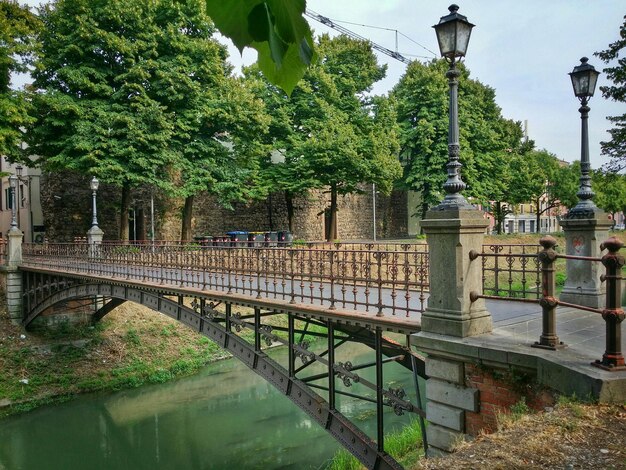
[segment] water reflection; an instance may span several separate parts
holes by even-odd
[[[195,376],[171,383],[111,394],[90,395],[58,406],[45,408],[0,422],[0,470],[39,469],[184,469],[312,469],[321,467],[339,448],[337,443],[289,400],[235,359],[211,365]],[[350,417],[372,436],[375,428],[375,415],[370,408],[350,398],[342,397],[339,404],[341,411]],[[401,378],[407,392],[412,389],[410,375],[398,365],[385,368],[386,382]],[[408,418],[386,413],[386,423],[407,424]],[[368,360],[369,350],[361,348],[362,361]],[[350,392],[360,393],[353,387]],[[283,355],[283,350],[274,354]]]

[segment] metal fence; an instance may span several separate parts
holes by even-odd
[[[378,315],[399,315],[407,317],[424,310],[428,283],[428,252],[425,244],[392,244],[352,243],[279,245],[273,247],[249,245],[251,242],[234,242],[218,246],[193,243],[170,243],[162,242],[151,244],[104,243],[96,246],[81,242],[69,244],[23,244],[23,265],[109,278],[133,280],[154,284],[245,294],[259,298],[287,300],[292,303],[316,304],[332,309],[338,308],[372,312]]]
[[[533,249],[512,244],[508,250],[505,246],[487,246],[482,253],[470,252],[470,259],[483,258],[483,286],[487,285],[483,294],[473,293],[472,298],[495,298],[539,303],[542,308],[542,333],[539,340],[532,346],[545,349],[557,349],[565,345],[559,340],[556,324],[557,306],[571,307],[600,314],[606,323],[606,348],[602,359],[597,360],[594,365],[607,370],[613,371],[626,369],[621,347],[621,323],[626,315],[621,307],[622,270],[625,263],[624,257],[619,252],[624,244],[613,236],[601,244],[601,249],[609,250],[602,258],[558,254],[555,249],[557,240],[550,236],[545,236],[540,241],[541,248],[536,246],[537,254],[531,254]],[[567,259],[602,264],[605,268],[605,273],[601,278],[605,282],[606,296],[605,308],[599,309],[560,301],[557,297],[556,286],[557,272],[556,265],[560,260],[563,264]],[[492,279],[494,287],[489,287],[486,273],[493,273]],[[506,279],[504,287],[500,287],[498,283],[501,275]],[[519,288],[513,288],[512,278],[517,280]],[[488,294],[489,290],[503,296]],[[504,259],[504,266],[497,261]]]
[[[541,265],[537,256],[541,249],[541,245],[507,244],[484,244],[480,254],[474,252],[470,255],[475,259],[480,256],[482,257],[482,277],[483,295],[500,299],[504,298],[515,299],[539,299],[541,295]]]

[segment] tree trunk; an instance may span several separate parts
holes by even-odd
[[[495,212],[494,217],[495,215],[496,223],[496,231],[498,235],[502,234],[503,214],[502,208],[502,204],[501,200],[496,202]]]
[[[336,219],[337,207],[337,190],[335,185],[331,185],[331,189],[330,214],[329,228],[328,241],[332,242],[338,238]]]
[[[540,198],[538,198],[535,203],[536,220],[536,224],[535,229],[536,227],[536,233],[539,233],[540,231],[540,214],[541,216],[540,209]]]
[[[131,190],[129,184],[124,184],[122,187],[121,201],[120,214],[120,230],[119,237],[120,241],[129,241],[129,212],[131,201]]]
[[[285,204],[287,207],[287,222],[289,226],[289,230],[292,234],[293,232],[293,194],[289,191],[285,191]]]
[[[191,242],[191,228],[192,221],[193,209],[194,195],[186,197],[182,217],[181,241],[186,242]]]

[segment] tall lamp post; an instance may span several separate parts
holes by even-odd
[[[18,178],[16,175],[11,175],[9,178],[10,187],[11,195],[11,209],[12,215],[10,229],[12,231],[20,230],[18,229],[17,214],[17,198],[16,194]]]
[[[588,64],[588,58],[583,56],[580,60],[581,64],[575,67],[571,73],[569,73],[574,91],[575,96],[580,100],[581,106],[579,109],[581,116],[581,167],[580,186],[577,194],[579,201],[568,213],[567,218],[591,218],[598,209],[595,205],[592,200],[595,195],[591,188],[588,133],[588,115],[590,109],[588,105],[589,98],[593,96],[599,74],[592,65]]]
[[[97,191],[99,186],[99,180],[94,176],[90,183],[90,187],[92,191],[92,227],[98,227],[97,215],[96,196]]]
[[[434,209],[473,208],[460,192],[467,186],[462,180],[460,174],[461,163],[459,161],[460,152],[458,118],[458,78],[461,74],[455,65],[466,53],[472,29],[474,25],[468,22],[466,17],[458,13],[459,6],[454,4],[449,7],[449,14],[440,18],[439,23],[433,26],[436,32],[441,55],[445,58],[449,65],[449,69],[446,74],[449,82],[449,118],[447,180],[443,186],[446,193],[444,200]]]
[[[97,218],[96,194],[99,186],[99,180],[94,176],[90,182],[90,186],[92,193],[92,224],[87,233],[88,247],[88,254],[89,258],[98,258],[100,255],[100,246],[102,242],[104,232],[99,228]]]
[[[593,203],[594,194],[591,188],[588,133],[589,98],[593,96],[599,74],[588,62],[587,57],[583,57],[580,64],[569,73],[575,96],[580,100],[581,130],[581,164],[580,185],[577,194],[578,202],[560,222],[565,234],[566,254],[596,258],[602,256],[602,242],[608,238],[608,230],[612,223],[606,214]],[[595,308],[604,308],[605,302],[606,284],[603,279],[602,272],[597,263],[581,263],[577,260],[567,259],[566,266],[567,278],[559,297],[560,301]]]

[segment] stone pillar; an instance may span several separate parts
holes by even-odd
[[[14,227],[9,230],[8,235],[8,247],[7,258],[9,266],[18,266],[22,261],[22,245],[23,235],[22,231]]]
[[[16,227],[12,227],[8,233],[8,245],[6,275],[6,296],[7,308],[10,320],[16,324],[20,324],[23,317],[22,306],[23,283],[21,271],[18,269],[22,261],[22,248],[23,232]]]
[[[479,412],[479,391],[465,386],[465,377],[464,364],[461,362],[429,356],[426,360],[426,373],[429,378],[426,382],[426,395],[427,401],[426,418],[430,424],[427,429],[429,449],[428,456],[434,457],[444,455],[452,451],[457,444],[466,438],[466,412]]]
[[[100,254],[100,246],[102,243],[104,232],[97,225],[93,225],[87,233],[88,249],[88,258],[98,258]]]
[[[488,224],[481,211],[465,207],[441,210],[437,208],[428,211],[426,219],[422,221],[421,225],[427,235],[429,253],[430,293],[426,310],[422,315],[421,326],[424,332],[461,337],[472,336],[490,332],[492,328],[492,318],[485,305],[484,299],[479,299],[474,302],[470,301],[470,292],[482,293],[482,265],[480,259],[470,260],[469,251],[482,252],[484,232]]]
[[[566,263],[567,279],[564,287],[559,297],[560,301],[596,308],[603,308],[605,300],[605,288],[600,278],[604,271],[602,264],[598,262],[592,262],[581,260],[572,260],[568,259]],[[604,212],[598,210],[587,218],[566,218],[560,221],[565,233],[566,243],[566,251],[568,255],[592,257],[602,257],[600,244],[609,238],[608,231],[613,223]]]

